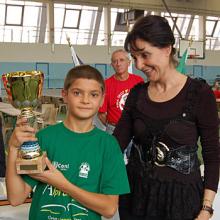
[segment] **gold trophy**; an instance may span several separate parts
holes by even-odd
[[[33,111],[33,109],[37,107],[39,103],[39,98],[41,97],[43,85],[44,77],[43,73],[39,71],[17,71],[19,72],[14,72],[3,74],[2,77],[3,83],[7,93],[10,103],[16,108],[21,110],[19,117],[23,117],[26,118],[29,125],[33,127],[37,127],[37,119]],[[16,161],[16,168],[18,174],[27,174],[40,173],[44,170],[46,166],[45,162],[46,152],[42,152],[39,145],[37,141],[31,141],[29,142],[24,142],[20,147],[19,151],[19,155]]]

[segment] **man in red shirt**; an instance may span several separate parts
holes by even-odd
[[[103,105],[99,110],[98,116],[101,121],[106,127],[106,131],[111,134],[113,132],[114,128],[121,116],[122,111],[127,97],[130,91],[130,89],[140,82],[143,82],[143,79],[139,76],[128,72],[128,68],[130,64],[129,56],[127,52],[121,49],[115,51],[112,53],[111,64],[115,71],[115,74],[105,80],[106,91],[105,95],[105,99]]]
[[[113,52],[111,59],[111,64],[115,71],[115,74],[105,80],[105,97],[104,102],[102,106],[99,110],[98,116],[101,121],[106,127],[106,132],[112,134],[114,130],[115,126],[120,118],[123,110],[126,99],[130,91],[130,89],[140,82],[143,82],[143,79],[139,76],[128,72],[128,68],[130,64],[130,60],[129,55],[126,51],[120,49]],[[125,152],[124,156],[125,164],[127,164],[127,158],[125,154],[129,154],[129,150],[127,153]],[[112,220],[118,219],[118,213]]]
[[[220,92],[219,81],[216,80],[214,83],[213,87],[213,91],[216,99],[216,102],[217,106],[219,112],[220,110]]]
[[[219,82],[217,81],[214,82],[213,91],[216,98],[216,100],[218,100],[219,102],[220,98],[220,93]]]

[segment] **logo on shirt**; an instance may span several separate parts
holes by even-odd
[[[69,169],[69,164],[64,164],[58,162],[58,161],[54,161],[51,163],[55,166],[54,167],[62,171],[65,171]]]
[[[82,162],[79,168],[80,169],[79,173],[79,177],[86,178],[88,178],[88,175],[90,170],[90,166],[87,162],[83,162],[83,164]]]
[[[118,108],[122,111],[124,108],[125,103],[128,95],[129,93],[129,89],[127,89],[123,91],[117,96],[117,101],[116,102],[117,108]]]

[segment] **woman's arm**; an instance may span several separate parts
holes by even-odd
[[[199,134],[201,138],[202,152],[204,163],[204,186],[205,188],[203,198],[203,205],[206,206],[202,208],[196,220],[207,220],[211,218],[212,207],[216,193],[219,179],[219,156],[220,152],[219,143],[219,120],[216,105],[215,99],[214,95],[212,91],[209,87],[205,85],[200,92],[200,98],[197,113],[198,128]]]
[[[202,153],[204,164],[204,185],[206,189],[214,190],[212,191],[216,192],[217,190],[219,178],[220,147],[219,142],[219,121],[216,104],[214,95],[211,89],[205,84],[202,88],[200,92],[199,91],[200,97],[199,104],[197,110],[197,124],[201,142],[202,148]]]
[[[117,139],[122,150],[123,152],[125,149],[128,145],[133,137],[133,129],[132,110],[136,107],[136,103],[138,98],[138,93],[143,84],[138,84],[132,89],[131,90],[127,98],[122,115],[118,122],[114,131],[113,134],[116,138]]]
[[[217,193],[213,191],[208,189],[205,189],[204,194],[203,201],[203,205],[199,214],[197,218],[195,219],[198,220],[207,220],[211,218],[212,216],[212,210],[213,210],[212,208],[214,200],[216,194]]]

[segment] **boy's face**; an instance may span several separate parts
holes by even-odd
[[[97,113],[103,102],[103,99],[104,95],[100,84],[96,80],[90,79],[78,78],[80,79],[75,80],[67,91],[65,90],[62,91],[63,99],[64,97],[64,102],[67,103],[68,107],[69,114],[76,119],[80,120],[91,119],[92,119],[95,114]]]

